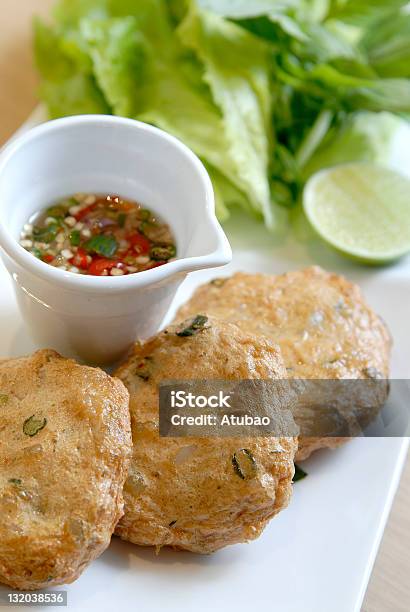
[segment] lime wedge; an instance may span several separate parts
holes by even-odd
[[[361,262],[371,264],[384,264],[396,260],[410,251],[410,179],[390,169],[369,163],[352,163],[338,166],[318,172],[310,178],[305,187],[303,198],[304,209],[307,217],[313,227],[322,239],[342,253]]]

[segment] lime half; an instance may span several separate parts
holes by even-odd
[[[329,244],[344,254],[368,264],[384,264],[396,260],[410,251],[410,179],[390,169],[369,163],[352,163],[334,167],[318,172],[310,178],[304,190],[303,203],[305,212],[311,224],[318,234]]]

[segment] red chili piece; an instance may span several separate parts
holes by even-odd
[[[106,271],[110,270],[116,266],[118,262],[111,260],[103,258],[98,258],[93,260],[88,269],[89,275],[101,276]]]
[[[80,221],[91,212],[95,209],[98,204],[98,202],[95,203],[86,207],[82,209],[76,214],[74,216],[78,222],[79,221]]]
[[[134,251],[140,255],[148,254],[151,245],[149,240],[143,235],[139,233],[134,233],[136,234],[128,235],[127,239],[133,247]]]
[[[87,258],[87,253],[84,249],[80,248],[79,247],[76,254],[70,261],[70,263],[81,269],[86,270],[88,269],[90,264]]]

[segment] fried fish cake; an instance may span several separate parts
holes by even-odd
[[[124,489],[125,513],[115,532],[124,539],[140,545],[168,546],[200,553],[211,553],[227,545],[247,541],[258,537],[269,520],[287,505],[290,499],[294,467],[293,460],[297,445],[296,438],[168,438],[159,436],[158,386],[163,380],[217,379],[221,380],[285,378],[286,374],[278,348],[271,341],[245,333],[236,326],[204,315],[205,325],[182,337],[176,334],[182,329],[192,329],[192,319],[180,326],[170,327],[144,344],[136,346],[134,354],[116,373],[129,390],[134,451],[129,476]]]
[[[280,346],[289,377],[297,379],[388,379],[391,339],[385,324],[366,303],[358,286],[351,283],[341,276],[327,272],[316,266],[299,271],[291,272],[278,276],[238,273],[227,279],[216,279],[200,287],[178,313],[177,320],[182,320],[205,306],[208,312],[222,319],[236,323],[243,331],[268,337]],[[298,460],[307,458],[313,451],[323,447],[331,448],[339,445],[348,438],[324,436],[299,439]],[[388,386],[386,381],[383,399],[387,396]]]
[[[107,548],[116,524],[123,513],[123,485],[127,475],[132,446],[127,391],[121,382],[110,377],[100,370],[79,365],[63,358],[53,351],[42,350],[29,357],[0,361],[0,581],[13,588],[31,590],[75,581],[90,562]]]

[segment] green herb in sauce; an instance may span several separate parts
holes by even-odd
[[[77,274],[86,274],[94,276],[123,276],[153,269],[165,264],[176,255],[175,241],[168,225],[164,223],[150,211],[141,207],[138,203],[126,200],[114,195],[78,194],[72,198],[65,198],[34,216],[23,226],[20,237],[20,245],[41,261],[59,269]],[[140,228],[146,230],[146,235],[141,232]]]
[[[146,221],[150,219],[152,215],[151,216],[151,212],[147,209],[141,209],[140,212],[140,218],[144,221]]]
[[[61,206],[56,205],[56,206],[49,207],[47,210],[47,214],[48,216],[56,219],[59,220],[63,218],[65,214],[65,209]]]
[[[43,255],[40,249],[33,247],[31,251],[32,253],[36,258],[41,259]]]
[[[79,230],[73,230],[70,234],[69,238],[72,246],[77,246],[80,244],[81,240],[81,235]]]
[[[36,241],[40,242],[49,243],[53,242],[56,238],[58,231],[59,227],[57,223],[52,223],[45,227],[34,227],[33,231],[33,235]]]
[[[176,255],[176,250],[175,246],[170,244],[171,245],[156,245],[151,248],[150,253],[151,258],[155,261],[167,261]]]
[[[115,238],[112,236],[101,234],[94,236],[86,242],[84,246],[87,251],[96,253],[104,257],[110,258],[115,254],[118,248],[118,244]]]
[[[154,229],[155,228],[155,224],[147,220],[143,220],[139,226],[139,231],[144,235],[148,237],[150,236],[148,236],[150,229]]]
[[[9,400],[9,395],[5,394],[0,394],[0,405],[5,405]]]

